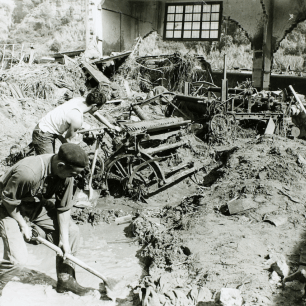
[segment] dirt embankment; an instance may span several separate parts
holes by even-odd
[[[261,138],[238,144],[239,148],[230,156],[226,158],[224,166],[215,171],[216,180],[204,193],[207,213],[203,215],[189,235],[190,239],[188,244],[191,250],[199,254],[199,264],[206,272],[205,285],[212,290],[217,290],[221,287],[239,288],[247,305],[301,305],[297,298],[302,296],[303,286],[292,286],[289,282],[285,289],[281,287],[280,282],[271,281],[271,270],[267,260],[274,256],[280,257],[284,256],[292,272],[297,270],[299,263],[300,248],[305,244],[305,208],[306,172],[305,163],[306,149],[304,141],[294,141],[276,137],[274,138]],[[223,205],[236,198],[241,200],[246,199],[244,206],[253,208],[231,215],[225,211]],[[238,199],[235,206],[239,206]],[[281,220],[279,227],[277,221]]]

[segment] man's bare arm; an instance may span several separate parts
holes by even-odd
[[[8,204],[3,201],[3,203],[2,203],[6,209],[8,213],[12,218],[16,220],[21,230],[21,231],[26,239],[26,240],[30,240],[32,235],[31,230],[31,229],[27,224],[25,220],[20,213],[18,209],[18,206],[13,206]]]
[[[94,113],[93,114],[93,115],[96,119],[104,124],[111,129],[113,129],[119,132],[122,130],[121,128],[110,123],[104,116],[97,112],[96,112]]]
[[[69,243],[69,230],[70,214],[70,210],[66,210],[68,211],[60,212],[58,211],[57,215],[59,227],[59,247],[61,247],[64,253],[64,255],[67,253],[71,253],[71,251]]]
[[[77,110],[73,110],[66,116],[68,117],[67,120],[70,124],[70,125],[66,133],[65,138],[66,142],[71,142],[72,138],[76,136],[77,132],[81,127],[83,122],[82,121],[82,117],[81,113]]]

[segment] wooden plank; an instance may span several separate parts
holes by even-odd
[[[118,55],[112,56],[105,58],[97,60],[94,60],[89,63],[99,64],[111,60],[117,59],[121,58],[126,57],[130,55],[132,51],[128,51],[123,53],[122,53]]]
[[[63,58],[64,56],[65,55],[70,56],[74,56],[79,55],[84,52],[85,52],[85,49],[81,49],[83,50],[67,51],[66,51],[59,53],[58,53],[51,55],[55,58]]]
[[[109,79],[100,71],[95,69],[91,64],[84,61],[81,61],[81,64],[84,69],[100,84],[101,82],[104,83],[109,84],[111,83]]]

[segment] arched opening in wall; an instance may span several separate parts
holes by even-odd
[[[306,76],[306,19],[305,21],[298,23],[295,28],[290,31],[282,40],[279,45],[276,52],[274,53],[273,58],[272,72],[282,74],[286,74],[300,76]]]
[[[252,62],[253,54],[250,41],[247,33],[236,21],[229,19],[231,18],[224,17],[222,22],[221,33],[220,41],[216,42],[212,42],[210,46],[210,50],[207,54],[207,59],[210,63],[213,70],[223,70],[223,62],[224,54],[227,54],[227,70],[252,70]]]

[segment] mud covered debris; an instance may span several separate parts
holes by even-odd
[[[201,195],[194,195],[185,198],[180,205],[173,207],[166,206],[160,211],[149,218],[142,214],[132,222],[133,232],[137,236],[142,247],[140,254],[141,258],[147,263],[149,275],[143,279],[134,291],[139,293],[139,298],[142,303],[150,303],[147,305],[155,305],[152,301],[159,301],[162,305],[167,302],[170,305],[194,305],[195,296],[198,297],[203,275],[198,271],[194,265],[196,259],[185,244],[181,231],[190,229],[196,222],[196,215],[201,207],[205,206]],[[159,218],[160,223],[152,222],[152,217]]]
[[[82,70],[77,63],[69,65],[65,65],[55,64],[16,66],[8,70],[2,70],[0,74],[0,81],[2,85],[0,88],[0,96],[8,96],[12,95],[15,98],[34,98],[51,99],[56,98],[63,103],[67,99],[87,92],[87,89],[85,85],[85,76]]]
[[[73,220],[75,220],[77,224],[81,224],[88,223],[92,225],[93,227],[101,223],[99,222],[111,223],[111,221],[115,221],[115,218],[121,217],[129,215],[129,213],[121,210],[104,210],[97,208],[89,208],[85,207],[87,208],[73,208],[73,210],[71,214]]]

